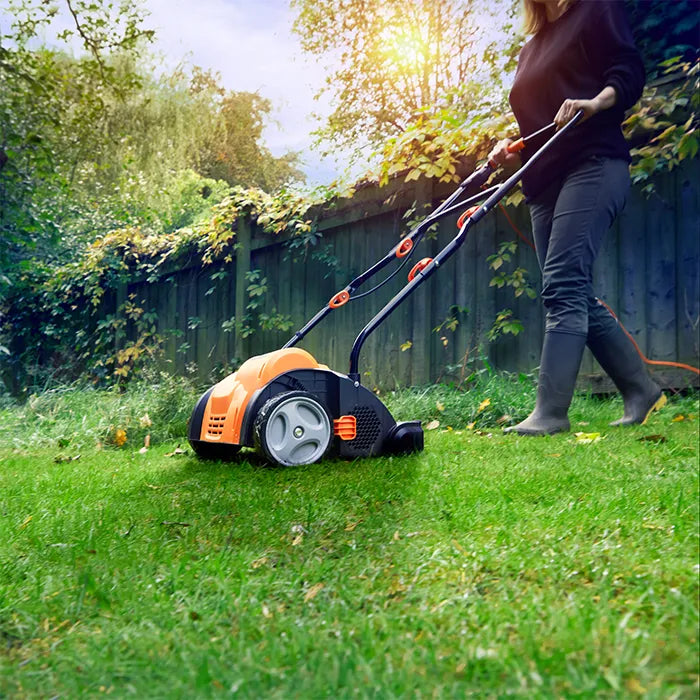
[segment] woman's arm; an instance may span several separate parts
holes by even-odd
[[[568,99],[563,102],[556,115],[554,121],[559,129],[570,121],[579,110],[583,110],[584,113],[583,122],[599,112],[610,108],[617,103],[617,94],[615,89],[611,86],[606,86],[593,99]]]

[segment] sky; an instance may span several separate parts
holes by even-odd
[[[326,115],[330,112],[328,101],[315,101],[314,97],[323,83],[325,75],[324,67],[316,60],[306,57],[301,50],[297,36],[292,31],[294,16],[287,0],[144,0],[143,4],[151,14],[145,25],[156,30],[154,49],[164,55],[167,64],[174,66],[184,59],[203,68],[220,72],[224,86],[231,90],[257,92],[271,101],[273,110],[270,121],[264,133],[265,142],[275,156],[291,150],[300,151],[309,184],[327,184],[341,174],[344,164],[325,159],[311,149],[313,138],[310,133],[319,123],[311,116],[314,111]]]

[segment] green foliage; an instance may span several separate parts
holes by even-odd
[[[645,97],[624,123],[625,132],[628,139],[637,144],[632,150],[633,161],[631,171],[633,183],[642,183],[646,192],[653,191],[653,184],[649,182],[651,175],[662,170],[671,170],[687,158],[695,158],[698,152],[698,109],[700,105],[700,61],[682,62],[675,57],[666,61],[661,66],[672,82],[649,87],[645,92]]]
[[[697,58],[700,47],[698,40],[700,29],[700,16],[697,0],[630,0],[625,0],[628,14],[637,45],[645,61],[648,77],[653,79],[664,73],[662,63],[677,56],[686,61],[692,62]]]
[[[517,335],[525,329],[520,320],[515,317],[511,309],[504,309],[497,313],[497,314],[492,326],[487,333],[487,337],[490,342],[494,342],[499,337],[504,334]]]
[[[522,294],[526,294],[530,299],[536,298],[536,292],[530,284],[528,278],[528,273],[526,269],[519,267],[509,272],[502,266],[511,261],[512,257],[516,252],[518,243],[515,241],[507,241],[500,244],[497,253],[487,257],[487,261],[491,269],[496,273],[489,283],[489,286],[495,286],[499,289],[505,287],[511,287],[516,298],[520,297]]]

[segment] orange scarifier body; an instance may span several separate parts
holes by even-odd
[[[228,376],[214,387],[206,406],[201,428],[200,439],[207,442],[221,442],[239,444],[244,413],[252,395],[270,381],[279,375],[295,369],[328,369],[325,365],[319,364],[310,353],[300,348],[288,348],[278,350],[262,355],[253,357],[243,363],[238,371]],[[233,406],[234,410],[228,411]]]

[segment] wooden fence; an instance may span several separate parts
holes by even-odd
[[[367,187],[323,214],[319,220],[320,242],[304,251],[292,249],[287,238],[267,235],[246,219],[238,220],[238,248],[233,263],[196,264],[170,272],[156,283],[133,282],[122,293],[131,293],[158,317],[159,331],[166,336],[165,358],[175,372],[196,371],[200,377],[219,378],[226,367],[233,367],[249,356],[277,349],[351,279],[393,247],[406,227],[401,215],[415,202],[436,204],[451,191],[443,186],[434,190],[430,180],[381,188]],[[494,274],[486,261],[501,242],[517,239],[503,212],[495,211],[475,228],[461,250],[405,303],[369,338],[359,359],[365,385],[385,388],[459,378],[473,360],[487,360],[494,368],[529,372],[538,365],[544,317],[539,299],[515,298],[511,289],[489,286]],[[606,238],[595,272],[595,292],[612,307],[649,358],[698,365],[700,313],[698,159],[656,178],[656,192],[648,198],[634,188],[622,215]],[[407,280],[404,270],[375,294],[351,303],[332,313],[299,344],[334,369],[347,372],[350,347],[359,331]],[[233,329],[232,317],[241,319],[248,303],[246,273],[257,269],[267,286],[251,336]],[[456,234],[456,215],[442,221],[435,237],[422,243],[410,262],[433,255]],[[507,307],[525,328],[518,336],[503,335],[490,344],[485,338],[498,312]],[[525,267],[534,286],[539,289],[539,273],[533,249],[521,242],[511,267]],[[261,330],[259,312],[290,317],[295,327],[291,331]],[[686,385],[698,379],[688,372],[659,372],[666,385]],[[530,230],[526,207],[520,205],[510,217],[527,236]],[[598,377],[601,371],[587,354],[580,377]],[[457,328],[435,331],[457,306]]]

